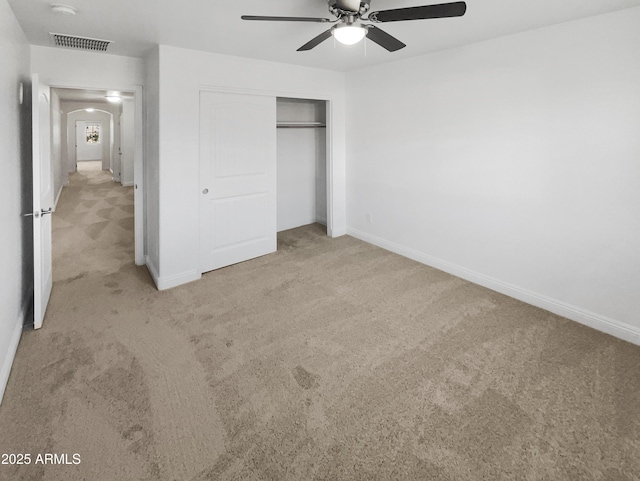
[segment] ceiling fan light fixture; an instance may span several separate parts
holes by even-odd
[[[332,31],[334,38],[339,42],[345,45],[353,45],[361,41],[365,36],[368,30],[363,26],[351,23],[348,23],[335,26]]]
[[[51,4],[51,8],[53,12],[63,15],[68,16],[72,16],[76,15],[76,11],[77,12],[75,8],[67,5],[57,4]]]

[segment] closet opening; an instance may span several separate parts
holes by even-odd
[[[327,181],[327,101],[278,97],[276,103],[277,137],[277,232],[312,224],[320,224],[326,234],[328,208]]]

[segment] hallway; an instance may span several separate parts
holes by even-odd
[[[134,210],[133,187],[125,187],[113,182],[110,173],[102,170],[100,161],[78,162],[78,172],[70,175],[69,185],[63,189],[53,217],[53,272],[54,290],[56,282],[93,275],[103,276],[118,271],[121,267],[134,262]]]

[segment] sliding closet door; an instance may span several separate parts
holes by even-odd
[[[200,271],[205,272],[274,252],[277,246],[276,231],[276,97],[212,92],[202,91],[200,98]]]

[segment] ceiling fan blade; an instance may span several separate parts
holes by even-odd
[[[380,29],[371,25],[366,26],[368,30],[367,34],[367,38],[376,43],[390,52],[394,52],[401,49],[405,47],[406,45],[394,37]]]
[[[360,0],[336,0],[336,7],[344,11],[353,12],[358,12],[360,9]]]
[[[466,11],[466,2],[455,2],[448,3],[396,9],[380,11],[370,13],[367,20],[375,22],[387,22],[426,19],[453,17],[463,16]]]
[[[261,21],[277,21],[300,22],[305,22],[324,23],[331,22],[331,20],[326,18],[304,17],[292,17],[270,16],[262,16],[244,15],[240,18],[244,20]]]
[[[296,51],[307,51],[312,49],[318,45],[332,36],[331,28],[316,37],[298,49]]]

